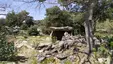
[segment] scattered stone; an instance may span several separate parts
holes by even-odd
[[[59,60],[63,60],[68,58],[70,58],[70,60],[73,60],[74,61],[74,58],[75,58],[74,56],[70,56],[71,54],[69,54],[68,55],[66,53],[63,53],[68,50],[73,50],[70,53],[74,54],[73,53],[75,53],[79,51],[79,49],[75,47],[75,44],[77,44],[77,46],[82,46],[83,43],[87,43],[85,42],[85,38],[81,36],[75,36],[76,37],[72,36],[72,35],[68,34],[68,32],[65,32],[63,37],[63,36],[61,41],[58,41],[55,43],[53,45],[52,43],[41,43],[38,46],[37,50],[39,50],[40,53],[43,55],[40,55],[38,56],[39,61],[43,61],[45,58],[48,58],[52,56],[57,58],[57,59],[59,59]],[[49,40],[49,38],[46,39],[46,40]],[[70,57],[68,57],[69,55]],[[74,48],[74,49],[73,48]],[[42,53],[43,53],[43,54]],[[40,58],[40,59],[39,59]]]
[[[37,46],[47,46],[51,45],[51,43],[41,43]]]
[[[62,46],[66,43],[64,41],[60,41],[58,44],[59,47],[64,47]]]
[[[53,48],[52,49],[52,44],[51,44],[44,49],[46,50],[52,50]]]
[[[51,55],[52,54],[51,51],[46,51],[45,50],[44,55]]]
[[[54,49],[50,52],[54,53],[58,53],[57,49]]]
[[[51,43],[41,43],[36,47],[38,51],[39,50],[40,50],[51,45]]]
[[[98,61],[101,63],[103,63],[107,61],[107,58],[98,58]]]
[[[95,45],[100,45],[101,43],[99,39],[95,37],[93,37]]]
[[[21,49],[19,48],[25,47],[29,49],[35,49],[33,47],[27,44],[29,42],[25,41],[21,41],[23,42],[19,44],[15,44],[16,48]]]
[[[40,53],[41,53],[45,50],[42,49],[37,51],[39,52]]]
[[[60,53],[61,54],[56,55],[57,58],[61,60],[63,60],[67,58],[68,56],[64,54]]]
[[[72,55],[70,56],[69,57],[69,61],[70,59],[73,63],[75,61],[75,57],[77,56]]]
[[[74,45],[74,40],[66,40],[66,44],[71,47],[72,46]]]
[[[47,58],[43,55],[38,55],[37,58],[38,62],[41,62]]]

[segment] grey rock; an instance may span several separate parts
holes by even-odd
[[[38,50],[42,50],[40,49],[46,48],[52,45],[50,44],[52,43],[41,43],[35,48]]]
[[[65,41],[60,41],[58,44],[59,47],[62,47],[65,43]]]
[[[52,54],[51,51],[46,51],[45,50],[44,55],[51,55]]]
[[[46,50],[52,50],[53,48],[52,49],[52,44],[48,45],[45,49]]]
[[[63,53],[56,55],[57,58],[61,60],[63,60],[67,58],[68,56],[65,54],[61,54]]]
[[[70,59],[73,63],[75,60],[76,56],[75,55],[71,55],[70,57],[69,55],[69,61]]]
[[[46,56],[42,55],[38,55],[37,58],[38,62],[41,62],[46,59]]]
[[[68,46],[72,46],[74,44],[74,40],[66,40],[66,42]]]

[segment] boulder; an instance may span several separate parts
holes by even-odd
[[[51,43],[42,43],[38,44],[39,45],[35,48],[38,50],[40,50],[47,47],[51,46]]]
[[[41,62],[46,59],[46,56],[42,55],[38,55],[37,58],[38,62]]]
[[[60,53],[56,55],[56,59],[57,58],[61,60],[63,60],[67,58],[68,56],[65,54]]]

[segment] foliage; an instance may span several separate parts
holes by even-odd
[[[46,16],[48,17],[45,18],[46,22],[46,26],[48,27],[53,26],[57,27],[66,26],[72,26],[72,22],[71,15],[70,16],[69,12],[60,10],[60,8],[56,6],[54,6],[54,7],[46,9]]]
[[[26,16],[28,17],[24,20],[26,21],[25,24],[29,27],[35,24],[33,22],[33,17],[29,16]]]
[[[99,0],[98,1],[94,9],[95,10],[93,16],[94,14],[94,18],[98,20],[103,22],[104,20],[108,19],[112,19],[113,15],[112,16],[113,10],[113,1],[111,0],[101,0],[103,1]]]
[[[20,28],[23,30],[27,30],[28,29],[28,25],[27,24],[23,24]]]
[[[83,23],[84,19],[84,17],[83,19],[84,15],[83,17],[84,13],[72,13],[62,10],[60,10],[60,8],[56,6],[55,7],[49,8],[45,11],[48,12],[46,14],[46,18],[44,20],[40,20],[38,26],[39,24],[39,26],[42,30],[42,32],[46,34],[50,34],[50,30],[48,28],[52,26],[58,27],[65,26],[70,26],[74,28],[74,34],[80,34],[84,35],[85,30],[84,29]]]
[[[40,21],[39,24],[39,25],[44,33],[49,34],[47,33],[51,33],[50,32],[48,28],[54,26],[55,27],[70,26],[74,28],[75,35],[76,34],[80,33],[78,34],[84,34],[84,30],[83,21],[84,21],[83,16],[84,13],[71,13],[67,11],[62,10],[61,11],[59,7],[55,6],[51,8],[48,8],[46,11],[46,18],[45,19]]]
[[[0,26],[2,26],[6,24],[6,22],[4,18],[1,18],[0,21]]]
[[[32,36],[37,36],[39,33],[39,31],[37,31],[37,27],[38,28],[35,24],[34,26],[31,26],[28,30],[28,34]]]
[[[47,22],[45,18],[44,20],[40,20],[38,24],[39,28],[43,31],[41,32],[45,34],[50,34],[50,29],[48,29],[47,25],[46,27],[46,22]]]
[[[27,16],[30,14],[26,11],[24,10],[18,13],[16,13],[13,11],[7,14],[6,19],[7,26],[11,27],[18,26],[20,27],[23,23],[24,20],[26,25],[27,24],[30,28],[31,25],[33,25],[33,18],[31,16]]]
[[[71,16],[73,20],[73,25],[72,26],[74,29],[74,34],[79,34],[84,35],[85,31],[84,24],[83,25],[84,19],[84,15],[83,17],[84,13],[71,13]]]
[[[17,17],[15,12],[13,10],[12,12],[7,14],[6,19],[6,24],[9,26],[13,26],[17,25]]]
[[[0,33],[0,60],[11,60],[13,57],[14,59],[14,57],[16,53],[16,49],[13,42],[7,42],[5,37],[4,34],[5,33]]]
[[[107,37],[106,35],[106,38],[108,42],[108,44],[107,45],[110,50],[112,50],[113,48],[113,36],[111,37]]]
[[[113,21],[108,19],[106,21],[102,22],[98,22],[96,27],[97,29],[97,31],[103,32],[112,33],[113,32],[112,28],[113,30]]]
[[[105,48],[106,47],[103,43],[98,49],[98,50],[100,57],[106,57],[110,55],[109,49]]]

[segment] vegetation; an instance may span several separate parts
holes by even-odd
[[[14,43],[15,42],[8,42],[6,39],[6,35],[5,37],[6,33],[5,34],[4,29],[2,29],[0,33],[0,60],[4,61],[13,59],[16,55],[16,49]],[[3,28],[3,27],[2,26],[2,28]]]
[[[17,37],[18,36],[24,36],[23,41],[22,38],[18,41],[22,40],[22,43],[27,41],[27,45],[26,43],[20,45],[23,45],[29,48],[29,47],[31,48],[34,46],[38,46],[38,44],[36,45],[33,44],[35,43],[39,43],[41,38],[40,33],[45,36],[45,34],[48,35],[51,33],[49,28],[52,27],[62,27],[69,26],[73,27],[74,30],[73,31],[74,35],[81,35],[86,38],[84,38],[86,43],[88,43],[84,45],[87,46],[85,51],[86,58],[83,61],[86,62],[86,61],[91,62],[92,55],[96,55],[95,56],[96,59],[101,58],[106,58],[110,56],[110,60],[112,60],[113,60],[112,55],[113,57],[113,33],[112,35],[113,29],[113,1],[111,0],[57,0],[58,2],[56,3],[60,4],[60,7],[56,6],[51,7],[46,9],[46,13],[45,18],[41,20],[34,20],[32,16],[29,16],[29,12],[28,12],[24,10],[20,12],[16,13],[15,11],[10,12],[6,15],[6,19],[0,19],[0,59],[1,61],[5,60],[9,60],[13,58],[15,56],[16,52],[15,44],[16,45],[19,43],[13,44],[16,42],[18,42]],[[29,3],[35,3],[35,5],[38,1],[38,4],[42,4],[48,2],[47,0],[32,0],[28,1],[26,0],[22,0],[22,2]],[[48,59],[48,58],[41,63],[44,64],[54,62],[53,58]],[[30,37],[32,37],[31,39],[38,37],[38,36],[40,37],[35,40],[33,40],[32,45],[30,42],[30,46],[27,46]],[[15,35],[15,39],[13,41],[15,42],[9,42],[7,36],[11,41],[10,36]],[[54,36],[52,39],[52,43],[53,41],[55,45],[57,41],[58,42]],[[37,64],[37,62],[36,58],[33,57],[34,61],[33,62],[32,60],[33,64]],[[43,42],[50,40],[50,37],[46,38],[41,39],[46,41]],[[67,60],[67,61],[63,63],[67,64],[71,64],[71,61]],[[94,38],[96,38],[97,41],[95,42]],[[99,40],[100,44],[95,44],[98,43]],[[83,46],[81,46],[80,50],[81,50]],[[81,59],[81,64],[83,63],[82,60]],[[111,64],[113,63],[112,61],[110,61]],[[64,48],[66,47],[63,44]],[[0,9],[3,8],[2,6]],[[80,44],[83,45],[83,44],[84,43]],[[62,7],[64,8],[59,8]],[[83,54],[83,49],[82,52]],[[34,22],[36,21],[36,23]],[[33,49],[35,49],[34,47]],[[62,50],[61,52],[63,52]],[[41,30],[38,30],[39,29]],[[19,32],[21,33],[18,33]],[[77,52],[78,54],[78,51]]]
[[[1,37],[0,40],[0,60],[7,61],[5,60],[10,60],[14,58],[16,53],[16,48],[14,47],[14,43],[13,42],[9,42],[5,41],[5,38]]]
[[[13,10],[12,12],[7,14],[6,19],[6,25],[10,27],[19,26],[19,27],[23,25],[21,24],[25,24],[30,27],[32,24],[33,26],[33,18],[31,16],[27,16],[30,14],[24,10],[25,11],[22,11],[18,13],[15,13]]]
[[[39,31],[37,30],[37,26],[31,26],[28,31],[28,34],[32,36],[36,36],[39,35]]]

